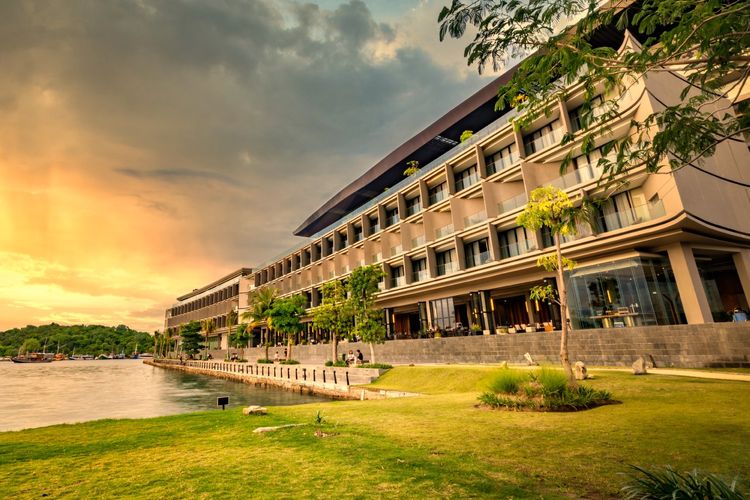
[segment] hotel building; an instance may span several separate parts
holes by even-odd
[[[573,329],[608,328],[730,321],[733,308],[749,309],[750,281],[750,153],[745,142],[725,141],[701,165],[670,172],[666,160],[663,174],[649,174],[642,168],[631,168],[615,187],[600,180],[600,148],[582,155],[579,115],[584,89],[572,85],[566,97],[524,129],[514,128],[515,110],[494,111],[497,88],[512,77],[512,68],[386,156],[314,212],[293,233],[304,238],[296,247],[231,279],[248,280],[248,290],[274,286],[281,296],[304,294],[311,309],[321,304],[320,286],[330,280],[344,280],[357,266],[378,264],[386,271],[377,300],[383,311],[389,339],[415,338],[439,327],[445,335],[492,334],[560,329],[561,319],[556,306],[529,299],[530,287],[543,283],[555,284],[555,275],[536,266],[537,257],[553,250],[551,234],[517,226],[515,220],[536,187],[551,185],[564,190],[576,201],[585,197],[603,200],[592,225],[580,225],[577,234],[563,239],[563,254],[577,262],[575,270],[566,273]],[[623,95],[602,95],[603,99],[618,98],[621,117],[608,123],[595,142],[598,147],[632,132],[631,123],[677,101],[684,82],[677,73],[658,72],[634,83]],[[205,314],[184,305],[210,296],[225,283],[221,281],[182,297],[167,321],[169,326]],[[593,42],[625,50],[639,50],[639,43],[628,34],[604,28]],[[422,166],[416,174],[404,177],[404,171],[413,159]],[[559,143],[564,133],[574,134],[575,140],[563,146]],[[562,174],[561,163],[570,152],[574,160]],[[459,136],[466,130],[475,131],[470,139],[459,143]],[[307,335],[325,338],[308,323]],[[225,311],[220,304],[212,314],[220,315]]]

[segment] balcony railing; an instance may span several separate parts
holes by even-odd
[[[501,245],[501,258],[505,259],[525,254],[537,249],[536,246],[528,240],[523,240],[518,242],[506,245]]]
[[[413,282],[419,282],[424,281],[429,279],[429,272],[426,270],[419,270],[421,271],[417,271],[413,272],[412,279]]]
[[[429,198],[429,205],[433,205],[443,200],[447,197],[447,192],[446,188],[436,192],[430,193]]]
[[[449,263],[441,264],[437,264],[437,272],[438,276],[451,275],[459,270],[457,263],[453,262],[447,262]]]
[[[528,197],[526,193],[522,193],[518,195],[511,198],[498,203],[498,210],[501,215],[506,212],[509,212],[516,209],[523,207],[528,201]]]
[[[400,245],[396,245],[390,248],[390,255],[392,256],[400,253],[404,250],[403,249],[402,245],[398,244]]]
[[[603,172],[602,168],[590,165],[586,165],[573,171],[569,172],[558,178],[550,182],[549,185],[560,188],[564,190],[580,184],[594,180],[598,180],[601,176]]]
[[[464,227],[469,227],[482,222],[486,220],[487,218],[486,212],[483,210],[478,212],[477,212],[464,218]]]
[[[559,143],[563,136],[563,132],[561,128],[556,128],[550,132],[539,137],[531,141],[524,140],[524,145],[527,156],[528,155],[534,154]]]
[[[412,248],[418,247],[419,246],[425,243],[426,239],[424,235],[421,235],[411,240],[411,244]]]
[[[597,227],[599,232],[605,232],[619,229],[658,218],[665,215],[665,210],[661,199],[656,201],[619,211],[611,212],[607,214],[600,214],[597,218]]]
[[[370,234],[374,234],[379,231],[380,231],[380,225],[378,224],[372,224],[370,228]]]
[[[396,214],[391,216],[387,217],[385,223],[386,223],[386,227],[389,227],[394,225],[400,221],[398,214]]]
[[[460,179],[455,182],[455,191],[458,192],[471,186],[479,182],[479,177],[477,173],[474,173],[466,177]]]
[[[472,254],[470,253],[466,255],[466,263],[468,268],[474,267],[488,263],[491,261],[490,251],[483,251],[485,252],[476,253]]]
[[[372,263],[376,263],[381,261],[383,260],[382,253],[383,252],[379,252],[375,254],[373,254],[372,259]]]
[[[395,277],[391,278],[391,288],[394,288],[406,285],[405,276],[397,276],[399,277]]]
[[[435,229],[435,239],[439,239],[446,236],[451,234],[454,232],[454,228],[453,224],[448,224],[439,228]]]
[[[498,172],[505,170],[509,168],[518,162],[518,157],[514,154],[512,154],[508,157],[503,157],[495,160],[491,157],[486,157],[486,167],[488,175],[491,175]]]
[[[410,216],[415,214],[421,211],[422,207],[421,208],[421,203],[417,202],[417,203],[407,206],[406,213],[407,211],[407,216]]]

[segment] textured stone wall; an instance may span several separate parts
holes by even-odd
[[[571,361],[582,361],[590,365],[629,366],[639,355],[652,360],[657,367],[699,367],[750,366],[750,322],[607,329],[576,330],[572,332],[569,341]],[[420,363],[498,363],[504,361],[523,364],[527,351],[537,362],[559,362],[560,332],[537,332],[516,334],[388,341],[384,344],[375,346],[376,361],[397,364]],[[331,346],[326,344],[293,347],[293,358],[303,363],[321,363],[331,358]],[[339,345],[339,354],[360,348],[366,359],[370,358],[369,344],[345,342]],[[245,358],[252,360],[265,356],[262,348],[245,349]],[[271,347],[268,354],[272,359],[276,351],[283,355],[284,347]],[[213,357],[220,359],[224,356],[223,351],[213,351]]]

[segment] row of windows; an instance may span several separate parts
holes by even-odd
[[[419,194],[405,199],[405,212],[400,214],[398,206],[386,206],[381,215],[373,214],[365,218],[368,228],[354,222],[351,226],[351,243],[348,230],[339,231],[315,244],[311,248],[269,268],[256,275],[256,287],[264,284],[319,260],[384,229],[398,224],[401,219],[414,215],[425,207]],[[561,120],[557,119],[522,137],[525,154],[530,155],[559,143],[562,136]],[[552,184],[560,184],[562,188],[597,178],[602,172],[596,167],[597,151],[575,159],[573,163],[573,171]],[[516,144],[512,143],[485,157],[487,176],[511,167],[518,162],[519,157]],[[585,113],[585,122],[590,123],[591,119],[600,116],[603,108],[601,95],[592,100],[591,110],[584,113],[581,106],[569,112],[571,125],[574,132],[580,129]],[[454,174],[454,192],[459,192],[470,187],[480,181],[478,166],[474,164]],[[448,198],[449,192],[447,182],[443,181],[439,184],[428,188],[428,207],[436,204]]]
[[[239,295],[239,284],[234,284],[211,294],[194,300],[188,303],[171,308],[171,315],[174,316],[183,314],[203,308],[234,297]]]

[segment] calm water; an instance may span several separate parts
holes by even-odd
[[[62,423],[70,423],[109,418],[141,418],[215,409],[217,396],[230,395],[230,408],[252,404],[281,406],[321,401],[326,399],[275,389],[268,389],[206,376],[196,375],[144,365],[141,360],[105,360],[101,361],[64,361],[37,365],[0,362],[0,431],[24,429]]]

